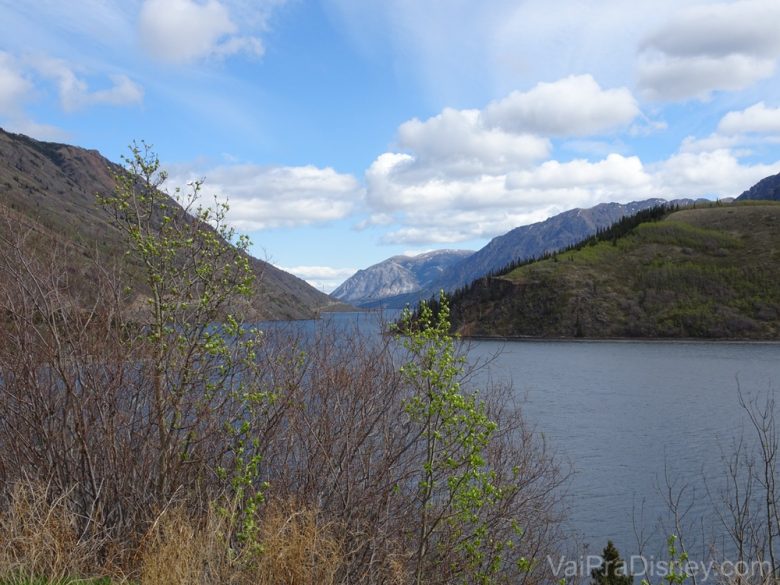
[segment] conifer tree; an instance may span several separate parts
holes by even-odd
[[[627,568],[625,562],[621,558],[617,549],[610,539],[607,544],[602,553],[602,562],[601,566],[591,571],[591,585],[632,585],[634,580],[632,575],[628,574]]]

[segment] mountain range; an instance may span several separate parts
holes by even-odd
[[[685,205],[693,203],[691,199],[679,199],[669,202],[663,199],[654,198],[628,203],[603,203],[587,209],[573,209],[554,216],[544,221],[516,228],[492,240],[477,252],[457,257],[445,251],[427,253],[418,261],[429,267],[427,272],[405,279],[408,291],[399,286],[400,276],[408,274],[399,267],[397,257],[391,258],[360,271],[348,279],[331,294],[334,298],[362,307],[400,308],[437,295],[440,290],[451,292],[512,263],[542,256],[571,245],[610,226],[622,218],[662,204]],[[408,265],[416,262],[415,258],[399,257]],[[436,270],[431,270],[431,263],[441,259],[441,263]]]
[[[97,202],[97,194],[109,194],[115,189],[114,174],[123,170],[120,166],[106,159],[98,152],[64,144],[38,141],[23,135],[8,133],[0,128],[0,219],[0,231],[14,226],[35,235],[41,247],[59,246],[72,252],[62,255],[66,272],[80,277],[71,279],[78,286],[89,287],[91,262],[99,257],[103,259],[121,258],[126,247],[122,234],[113,226],[107,213]],[[258,292],[252,300],[252,315],[258,319],[294,319],[311,318],[320,311],[344,308],[342,304],[311,286],[306,282],[263,261],[250,257],[251,266],[258,278]],[[179,205],[170,198],[169,205]]]

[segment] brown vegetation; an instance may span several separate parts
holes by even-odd
[[[124,268],[92,260],[90,285],[68,273],[68,255],[80,252],[7,219],[0,226],[0,543],[0,581],[105,577],[143,583],[408,583],[415,568],[426,583],[485,582],[481,575],[491,575],[491,582],[536,583],[545,580],[546,563],[536,562],[562,542],[558,488],[564,478],[542,442],[528,429],[507,388],[487,388],[480,394],[487,416],[498,425],[485,451],[485,464],[502,497],[476,511],[469,524],[487,530],[476,549],[466,554],[463,540],[468,531],[451,516],[436,529],[422,558],[413,542],[421,517],[420,483],[424,445],[419,426],[409,416],[406,403],[415,390],[398,370],[406,357],[392,338],[322,327],[315,334],[278,326],[259,333],[224,315],[244,290],[243,269],[214,247],[213,231],[185,225],[165,234],[194,244],[171,247],[172,257],[149,255],[149,300],[129,310]],[[224,296],[216,297],[200,277],[219,280]],[[448,505],[433,498],[424,505],[434,508]]]

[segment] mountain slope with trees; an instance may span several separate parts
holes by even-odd
[[[454,294],[452,314],[456,329],[463,335],[482,336],[583,337],[636,337],[778,339],[780,331],[780,204],[764,203],[701,206],[670,212],[660,209],[658,218],[640,222],[623,233],[611,231],[547,258],[507,269],[498,275],[478,280]]]
[[[84,295],[89,295],[91,264],[97,259],[106,264],[116,263],[123,256],[126,246],[123,236],[111,223],[108,214],[97,203],[97,194],[108,195],[115,189],[114,175],[123,171],[120,166],[107,160],[96,151],[63,144],[37,141],[23,135],[7,133],[0,128],[0,232],[18,229],[28,233],[27,243],[43,250],[56,246],[63,248],[62,259],[75,287],[82,287]],[[258,259],[250,258],[251,268],[259,278],[258,294],[251,301],[256,317],[263,319],[311,318],[320,310],[338,306],[337,302],[300,279]]]
[[[608,227],[624,217],[633,215],[640,211],[664,204],[672,205],[694,203],[688,199],[669,202],[658,198],[625,203],[602,203],[590,208],[578,208],[566,211],[541,222],[518,227],[492,240],[480,250],[447,267],[434,279],[416,290],[378,299],[353,299],[349,301],[367,307],[402,308],[407,305],[414,305],[422,299],[438,296],[439,291],[451,292],[479,278],[502,269],[510,263],[532,259],[567,247]]]

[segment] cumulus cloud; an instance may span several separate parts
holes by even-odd
[[[386,152],[377,157],[365,173],[368,205],[375,215],[403,225],[383,236],[386,243],[418,245],[451,243],[473,238],[491,237],[525,222],[535,221],[572,207],[594,204],[608,197],[619,199],[648,187],[649,181],[638,158],[611,153],[598,163],[580,160],[563,163],[548,160],[552,153],[551,137],[596,135],[629,125],[640,113],[636,102],[626,88],[603,90],[590,75],[565,78],[556,83],[540,84],[527,92],[515,92],[504,99],[493,102],[484,109],[456,110],[448,108],[427,120],[410,119],[399,127],[398,142],[401,152]]]
[[[192,0],[144,0],[139,17],[139,30],[142,43],[150,55],[162,61],[174,64],[188,63],[208,57],[226,57],[239,53],[260,56],[265,52],[262,42],[257,36],[241,33],[240,28],[232,18],[229,10],[225,4],[216,0],[208,0],[204,3],[199,3]]]
[[[385,243],[418,245],[428,243],[442,244],[495,236],[517,226],[541,220],[553,214],[575,207],[587,207],[602,201],[625,201],[652,194],[656,186],[638,158],[612,154],[600,161],[577,160],[568,162],[548,161],[529,169],[495,175],[444,177],[420,181],[405,175],[403,166],[406,159],[386,154],[378,158],[366,174],[369,204],[375,208],[390,209],[403,213],[403,227],[391,231],[382,238]]]
[[[690,98],[706,99],[714,90],[739,90],[773,74],[780,54],[780,38],[777,34],[776,24],[780,19],[780,5],[774,0],[743,0],[736,2],[706,4],[686,9],[665,25],[647,36],[642,43],[638,68],[639,86],[649,98],[660,100],[682,100]]]
[[[766,176],[777,173],[780,166],[780,161],[770,164],[744,164],[728,149],[698,152],[680,152],[653,166],[651,170],[660,195],[678,197],[736,196]]]
[[[555,160],[547,161],[531,171],[521,171],[510,174],[507,179],[507,186],[511,189],[554,189],[596,186],[602,190],[614,187],[622,191],[629,189],[641,189],[650,183],[650,178],[645,171],[639,158],[635,156],[627,157],[613,153],[602,160],[596,162],[580,159],[564,163]]]
[[[204,193],[215,193],[227,198],[230,206],[228,221],[243,232],[268,228],[297,226],[334,221],[348,216],[363,199],[363,190],[358,181],[351,175],[338,173],[334,169],[309,166],[291,167],[244,164],[218,166],[210,169],[197,169],[192,165],[170,166],[169,182],[174,186],[183,187],[194,179],[205,178]]]
[[[747,133],[766,134],[773,134],[780,135],[780,108],[767,107],[764,102],[759,102],[741,111],[733,111],[726,114],[721,120],[718,125],[718,132],[727,135],[743,134]]]
[[[739,90],[761,79],[771,76],[775,66],[775,60],[735,54],[724,57],[698,56],[684,58],[663,56],[656,58],[646,58],[638,65],[639,85],[647,97],[654,100],[684,100],[690,98],[707,99],[714,90]]]
[[[590,76],[581,76],[541,85],[525,93],[515,93],[480,110],[445,110],[427,120],[413,119],[399,126],[399,151],[380,154],[365,172],[366,202],[377,221],[365,220],[360,228],[382,223],[386,229],[380,240],[393,245],[436,246],[496,236],[514,227],[538,221],[571,208],[588,207],[607,201],[625,202],[652,197],[704,197],[736,195],[763,177],[778,171],[778,164],[753,164],[743,160],[748,152],[738,150],[748,136],[760,133],[763,140],[780,131],[780,110],[761,103],[724,116],[717,132],[706,138],[686,138],[678,152],[658,162],[647,164],[637,155],[615,152],[625,145],[582,139],[558,144],[569,151],[583,141],[588,156],[567,161],[555,160],[551,136],[602,132],[621,127],[631,136],[635,120],[642,115],[629,90],[603,90]],[[578,111],[574,104],[579,100],[585,105]]]
[[[639,115],[640,111],[637,103],[628,88],[602,89],[590,74],[568,77],[552,83],[540,83],[527,92],[515,91],[505,98],[489,104],[484,113],[486,125],[514,132],[526,132],[550,136],[579,136],[599,134],[626,126]]]
[[[755,145],[775,144],[780,143],[780,108],[769,107],[763,102],[759,102],[743,110],[729,112],[721,118],[715,132],[704,138],[689,136],[684,139],[680,148],[680,152],[687,153],[701,153],[719,151],[734,151],[739,148],[749,148]]]
[[[565,162],[550,160],[529,169],[489,178],[464,178],[407,184],[394,181],[391,167],[374,168],[374,172],[384,173],[385,187],[397,195],[396,210],[404,215],[400,225],[382,236],[382,243],[409,245],[447,245],[476,238],[483,239],[493,237],[520,225],[526,225],[575,207],[590,207],[602,202],[626,202],[653,197],[717,197],[735,196],[759,180],[780,170],[780,160],[770,164],[747,164],[732,150],[722,148],[714,150],[681,151],[660,162],[645,165],[638,157],[611,154],[599,161],[576,160]],[[368,179],[369,202],[373,188],[372,179]]]
[[[511,133],[499,128],[485,126],[480,110],[456,110],[446,107],[442,113],[423,122],[415,118],[402,124],[398,131],[400,146],[414,151],[416,159],[422,166],[434,162],[440,171],[461,174],[472,174],[482,172],[499,172],[526,165],[549,156],[550,144],[548,139],[526,133]]]
[[[61,107],[67,112],[72,112],[79,109],[95,105],[106,105],[121,106],[139,104],[143,101],[144,92],[142,87],[125,75],[119,74],[110,76],[112,84],[109,88],[90,91],[87,82],[78,76],[70,64],[63,60],[47,57],[38,57],[30,60],[33,69],[40,75],[53,81],[57,86]]]

